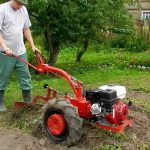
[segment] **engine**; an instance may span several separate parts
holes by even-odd
[[[125,87],[112,84],[110,85],[106,85],[94,90],[86,90],[85,94],[87,101],[88,99],[91,103],[91,112],[94,117],[100,122],[104,122],[106,121],[110,123],[111,124],[115,124],[117,125],[122,124],[123,121],[127,118],[128,114],[128,106],[121,100],[124,99],[126,94],[126,90]]]

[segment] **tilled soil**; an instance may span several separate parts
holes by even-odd
[[[0,150],[69,150],[79,150],[77,149],[84,150],[96,150],[100,149],[101,146],[110,145],[120,145],[123,150],[150,150],[150,113],[144,110],[144,109],[143,105],[134,105],[130,107],[129,117],[133,119],[134,122],[132,127],[126,129],[124,134],[115,134],[107,131],[107,132],[96,128],[95,126],[87,121],[84,121],[83,126],[83,135],[80,141],[75,145],[71,147],[63,146],[59,144],[57,144],[50,140],[45,136],[41,135],[38,135],[38,133],[35,133],[39,136],[33,136],[33,135],[29,133],[25,133],[21,130],[12,128],[10,129],[2,127],[0,129]],[[150,101],[150,94],[148,93],[134,91],[129,93],[128,96],[129,99],[133,99],[131,98],[143,100],[143,104],[145,102]],[[41,134],[40,131],[39,134]]]

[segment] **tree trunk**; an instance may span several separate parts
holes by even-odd
[[[45,30],[45,36],[47,44],[49,50],[49,54],[48,63],[49,65],[54,66],[57,60],[57,57],[59,53],[59,43],[52,40],[52,36],[50,31],[48,27],[46,27]]]
[[[81,60],[81,58],[83,55],[87,50],[89,43],[89,37],[86,37],[84,41],[84,45],[82,50],[81,48],[80,52],[79,50],[76,57],[76,62],[80,62]]]
[[[51,52],[50,53],[48,64],[54,66],[57,60],[57,57],[59,53],[59,44],[53,43],[53,48]]]

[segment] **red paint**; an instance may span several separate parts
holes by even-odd
[[[133,122],[132,120],[127,120],[123,122],[121,123],[123,124],[113,126],[109,125],[99,124],[101,123],[96,123],[96,126],[101,129],[108,130],[113,132],[122,133],[124,131],[125,127],[129,126],[130,128],[132,126]]]
[[[56,114],[49,116],[47,123],[47,127],[51,134],[55,135],[56,136],[63,134],[64,130],[65,132],[66,126],[66,122],[64,118],[61,114]]]
[[[114,115],[111,113],[106,116],[106,119],[109,123],[118,125],[122,124],[122,121],[126,120],[128,115],[128,106],[124,103],[122,101],[118,101],[116,104],[115,103],[113,107],[114,111]]]
[[[91,103],[88,101],[87,101],[85,97],[81,97],[83,98],[79,100],[77,99],[72,98],[65,96],[65,99],[69,101],[70,101],[70,103],[78,109],[79,116],[82,118],[89,119],[92,117],[92,114],[90,110],[91,108]]]

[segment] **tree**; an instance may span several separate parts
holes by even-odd
[[[78,6],[78,14],[80,14],[80,29],[81,29],[79,38],[80,37],[81,39],[79,40],[83,41],[83,48],[80,49],[77,54],[76,61],[78,62],[80,61],[82,56],[86,51],[88,47],[89,42],[99,38],[99,36],[103,33],[107,31],[112,32],[129,33],[130,29],[133,29],[133,23],[131,18],[127,12],[127,11],[124,5],[124,1],[122,0],[95,0],[91,1],[83,0],[85,1],[78,0],[79,5]]]
[[[43,33],[44,33],[46,41],[46,48],[49,50],[50,54],[48,63],[51,65],[54,65],[57,59],[59,53],[60,48],[59,50],[60,45],[70,39],[73,34],[74,26],[73,19],[72,19],[74,16],[74,6],[74,2],[66,0],[41,0],[35,1],[37,0],[32,0],[29,5],[29,7],[30,15],[36,19],[38,25]]]
[[[124,6],[124,1],[122,0],[69,0],[41,0],[35,1],[37,0],[32,0],[29,4],[29,11],[31,16],[34,17],[34,21],[35,21],[37,26],[39,26],[41,31],[43,32],[45,36],[46,42],[45,46],[49,52],[49,58],[48,62],[50,65],[54,65],[57,59],[60,49],[60,44],[68,42],[77,42],[82,44],[83,48],[78,51],[76,61],[80,61],[82,56],[86,51],[88,47],[90,41],[96,39],[99,35],[99,33],[115,29],[113,28],[128,30],[126,29],[131,28],[131,23],[132,25],[131,19],[127,13]]]
[[[0,4],[6,2],[8,0],[0,0]]]

